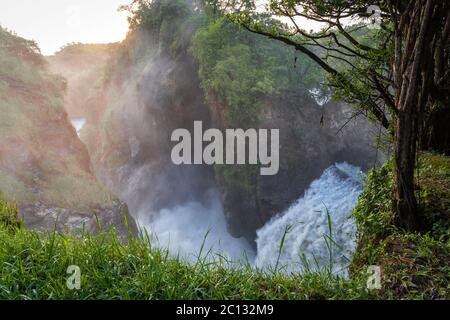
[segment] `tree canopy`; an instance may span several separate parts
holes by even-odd
[[[422,149],[434,149],[448,154],[450,142],[447,124],[439,119],[449,119],[450,75],[450,3],[446,1],[428,0],[409,1],[393,0],[388,1],[300,0],[271,0],[262,5],[255,1],[243,0],[230,2],[212,1],[213,5],[228,13],[230,18],[250,31],[284,43],[291,46],[308,57],[328,73],[328,84],[334,88],[338,97],[357,106],[360,112],[366,112],[369,117],[376,120],[393,134],[394,162],[394,195],[393,204],[398,226],[410,229],[418,228],[420,216],[414,194],[413,174],[418,143]],[[322,29],[308,31],[303,27],[302,18],[322,24]],[[334,66],[339,61],[339,67]]]

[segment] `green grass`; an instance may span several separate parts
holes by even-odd
[[[17,208],[15,204],[10,204],[6,201],[5,197],[0,194],[0,227],[4,228],[5,230],[14,231],[22,228],[22,223],[19,218]]]
[[[118,239],[113,232],[106,231],[95,236],[86,234],[78,236],[53,232],[47,233],[23,229],[14,224],[7,226],[3,222],[0,226],[0,299],[361,299],[370,298],[371,294],[365,288],[364,278],[348,280],[324,273],[313,273],[285,275],[281,273],[271,273],[253,269],[245,262],[235,265],[218,256],[210,256],[207,260],[204,255],[196,261],[189,263],[178,257],[171,256],[166,250],[154,247],[147,236],[131,238],[125,241]],[[66,269],[72,265],[78,265],[81,270],[81,290],[69,290],[65,284],[69,276]],[[2,214],[7,211],[10,217],[14,217],[14,209],[2,201],[0,206]]]
[[[374,170],[367,176],[365,188],[354,211],[359,230],[359,244],[351,266],[351,277],[347,279],[333,275],[328,271],[315,272],[306,266],[304,274],[286,274],[278,272],[279,268],[264,270],[252,268],[246,260],[232,264],[219,255],[198,253],[199,258],[192,262],[170,255],[167,250],[153,246],[149,236],[142,235],[124,240],[117,237],[111,229],[92,236],[84,233],[72,234],[24,230],[17,218],[17,209],[0,198],[0,299],[266,299],[450,299],[450,239],[448,230],[448,206],[449,158],[428,154],[421,156],[418,172],[418,191],[424,214],[428,220],[428,231],[420,233],[407,233],[390,226],[390,162],[381,168]],[[367,276],[366,272],[369,265],[379,265],[382,272],[382,289],[369,291],[366,287]],[[66,272],[70,265],[79,266],[81,271],[81,290],[70,290],[65,284],[70,275]],[[281,239],[280,252],[285,240]],[[333,242],[329,237],[330,251]]]

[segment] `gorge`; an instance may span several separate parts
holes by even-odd
[[[294,1],[208,0],[124,0],[80,1],[72,8],[71,0],[15,1],[1,3],[0,21],[0,300],[142,300],[147,311],[168,301],[167,315],[211,315],[220,309],[228,314],[245,315],[249,313],[281,315],[281,308],[269,300],[417,300],[450,299],[450,168],[448,122],[450,111],[450,2],[434,0],[378,1],[378,9],[382,14],[376,22],[367,10],[371,1],[313,0]],[[200,309],[213,299],[210,311]],[[311,308],[316,313],[323,310],[314,303]]]
[[[68,105],[68,110],[88,119],[80,135],[90,153],[94,171],[99,179],[128,205],[133,216],[141,226],[145,226],[159,243],[194,259],[204,243],[204,252],[222,251],[236,259],[242,258],[242,250],[246,251],[250,259],[258,264],[270,264],[282,236],[274,216],[289,220],[288,215],[311,217],[304,231],[296,229],[296,236],[289,236],[286,244],[295,256],[299,252],[294,246],[309,242],[322,246],[321,257],[326,247],[322,232],[310,233],[309,229],[327,230],[323,203],[329,206],[335,230],[351,233],[353,225],[347,221],[362,184],[355,177],[357,169],[341,163],[346,162],[365,170],[383,161],[382,154],[374,144],[380,129],[361,117],[354,117],[350,106],[339,102],[330,102],[319,95],[320,80],[304,81],[303,86],[293,86],[279,79],[301,76],[308,69],[315,70],[304,61],[293,67],[294,52],[232,27],[224,19],[198,26],[204,16],[183,3],[181,11],[164,7],[164,2],[146,14],[157,15],[158,10],[175,10],[159,17],[158,22],[150,27],[141,26],[131,32],[123,43],[99,48],[99,61],[91,63],[93,70],[83,68],[83,54],[91,57],[93,48],[85,45],[71,45],[49,58],[51,69],[66,77],[74,76],[80,68],[86,78],[76,78],[79,83],[93,82],[92,76],[102,74],[95,87],[85,87],[75,83],[72,87],[69,79],[68,96],[87,97],[81,104],[76,101]],[[202,121],[203,130],[233,128],[280,129],[280,161],[278,175],[260,176],[258,165],[175,165],[170,159],[175,142],[169,143],[173,132],[179,128],[193,133],[195,121]],[[261,52],[272,50],[278,69],[253,77],[260,69]],[[240,99],[236,102],[221,98],[240,94],[242,83],[249,83],[248,101]],[[216,36],[224,39],[225,47],[216,47],[216,56],[205,56]],[[351,251],[353,235],[341,234],[346,250]],[[269,85],[264,92],[251,93],[261,85],[261,76]],[[317,194],[314,185],[323,186],[322,194],[312,198],[311,193]],[[222,74],[220,69],[225,60],[229,63],[227,73]],[[208,87],[213,79],[219,81],[217,86]],[[247,75],[239,74],[241,69],[247,70]],[[221,59],[220,50],[227,50]],[[236,81],[236,86],[225,86]],[[102,64],[105,70],[98,72]],[[297,208],[304,202],[305,208]],[[233,69],[236,63],[240,69]]]
[[[340,274],[354,246],[355,229],[349,216],[363,185],[358,170],[366,170],[383,161],[383,155],[374,143],[380,129],[364,118],[355,116],[350,106],[338,101],[328,102],[329,92],[320,86],[321,73],[305,61],[296,59],[294,51],[237,28],[222,18],[211,21],[187,2],[172,3],[160,1],[146,12],[140,12],[155,20],[135,26],[122,43],[104,45],[70,44],[46,59],[50,71],[66,81],[65,113],[61,113],[58,126],[65,126],[71,141],[63,143],[78,156],[83,155],[83,169],[113,200],[114,215],[104,203],[98,206],[105,216],[113,214],[113,224],[119,225],[120,213],[125,208],[128,218],[147,230],[154,242],[190,259],[195,259],[203,247],[203,254],[222,252],[234,260],[247,259],[257,267],[287,266],[286,270],[296,270],[305,253],[310,264],[316,258],[318,268],[328,267],[327,245],[337,266],[332,270]],[[202,121],[204,130],[233,128],[279,130],[279,162],[276,175],[260,175],[260,164],[220,165],[176,165],[171,160],[171,134],[178,129],[194,132],[197,121]],[[41,200],[27,205],[22,212],[29,225],[50,229],[56,217],[65,216],[60,227],[79,226],[87,220],[73,217],[81,210],[78,203],[58,205]],[[62,137],[56,135],[47,138],[47,145]],[[30,183],[37,193],[43,193],[42,186]],[[73,151],[70,143],[76,144],[79,151]],[[285,235],[284,248],[278,247]],[[66,193],[66,186],[55,187]],[[301,80],[300,86],[289,79]],[[70,130],[70,118],[76,130]],[[59,159],[63,149],[55,151]],[[91,196],[98,195],[98,191],[90,191]]]

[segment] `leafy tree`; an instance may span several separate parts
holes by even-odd
[[[263,9],[258,1],[243,0],[230,2],[226,1],[213,1],[215,5],[229,13],[231,18],[252,32],[280,41],[303,53],[328,73],[330,85],[336,89],[336,94],[347,101],[358,106],[361,111],[393,133],[394,163],[393,204],[396,225],[411,231],[420,227],[420,215],[414,192],[414,170],[418,142],[424,148],[433,147],[448,154],[450,142],[447,123],[437,120],[441,118],[448,119],[449,108],[450,73],[449,68],[450,2],[438,0],[418,0],[414,1],[398,0],[377,1],[353,0],[269,0]],[[308,31],[301,25],[305,18],[320,24],[324,27],[319,31]],[[379,30],[366,30],[367,20],[378,16]]]
[[[28,62],[35,66],[39,67],[43,67],[46,63],[44,58],[42,57],[40,49],[38,45],[35,41],[22,38],[19,37],[14,33],[0,27],[0,50],[5,50],[10,54],[18,58],[23,59]]]
[[[268,96],[296,94],[303,92],[306,96],[312,90],[318,87],[319,82],[323,75],[318,67],[307,59],[296,61],[296,68],[291,68],[294,64],[294,53],[292,49],[287,46],[279,46],[271,41],[253,34],[222,17],[217,17],[209,19],[207,14],[205,24],[194,34],[191,51],[199,62],[199,73],[202,85],[208,100],[213,103],[217,101],[226,107],[228,120],[235,125],[242,126],[255,125],[262,105]],[[308,73],[308,77],[303,76]]]

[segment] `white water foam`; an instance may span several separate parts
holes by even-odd
[[[79,135],[86,122],[86,119],[84,118],[78,118],[71,120],[71,122],[72,126],[76,129],[77,134]]]
[[[155,245],[168,249],[173,256],[177,255],[195,262],[203,243],[203,256],[209,252],[212,258],[218,253],[233,261],[244,260],[244,250],[249,262],[260,268],[273,270],[277,265],[277,272],[305,272],[305,264],[302,253],[312,271],[323,270],[330,267],[330,252],[326,244],[331,245],[332,266],[331,271],[336,274],[347,275],[346,269],[355,247],[356,227],[350,214],[362,190],[362,175],[360,169],[346,163],[340,163],[327,168],[320,178],[314,181],[302,197],[297,200],[289,209],[275,217],[262,228],[257,231],[257,252],[256,257],[248,243],[243,239],[235,239],[228,233],[221,203],[217,192],[211,191],[210,203],[204,204],[194,201],[163,209],[156,213],[143,215],[150,218],[139,221],[147,230]],[[325,209],[328,209],[332,227],[332,241],[329,240],[328,217]],[[287,226],[291,229],[286,235],[284,244],[280,253],[280,243]]]
[[[191,261],[195,261],[198,257],[202,248],[201,256],[210,259],[216,259],[219,255],[225,258],[229,262],[243,262],[247,260],[250,262],[254,261],[254,255],[253,250],[245,239],[232,237],[228,232],[222,206],[219,198],[216,192],[211,191],[210,203],[204,204],[195,201],[160,210],[157,214],[151,216],[151,220],[144,223],[144,225],[154,243],[158,246],[168,249],[171,255],[177,255]]]
[[[285,272],[304,272],[308,267],[313,271],[330,269],[335,274],[346,275],[346,267],[355,247],[355,241],[356,227],[350,214],[362,190],[362,180],[360,169],[345,163],[340,163],[326,169],[320,178],[314,181],[304,195],[299,199],[285,212],[275,217],[257,232],[257,250],[256,265],[261,268],[270,268]],[[329,232],[327,210],[328,209],[332,227],[332,242],[328,238]],[[284,244],[280,252],[280,244],[287,227],[291,228],[285,237]],[[330,259],[330,251],[327,246],[327,241],[331,248],[331,262]]]

